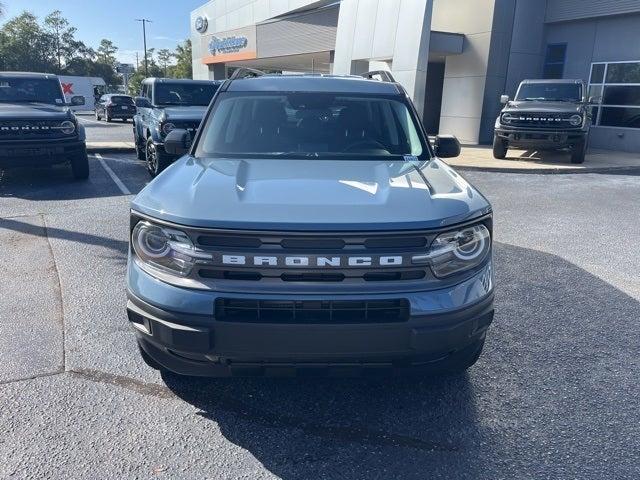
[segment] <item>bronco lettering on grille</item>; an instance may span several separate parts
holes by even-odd
[[[404,257],[399,255],[391,256],[333,256],[329,257],[319,256],[268,256],[222,255],[221,258],[213,258],[214,262],[224,265],[272,267],[318,267],[325,268],[349,266],[350,267],[373,267],[401,266],[406,264]]]

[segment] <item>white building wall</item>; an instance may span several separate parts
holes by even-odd
[[[431,16],[433,0],[343,0],[340,7],[333,72],[339,74],[359,73],[371,69],[389,69],[397,80],[403,85],[413,99],[421,114],[423,110],[429,47]]]

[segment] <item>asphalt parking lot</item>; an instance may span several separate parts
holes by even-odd
[[[96,121],[92,111],[86,113],[78,114],[77,117],[82,124],[84,125],[88,142],[114,142],[133,141],[132,125],[132,121],[124,122],[120,120],[114,120],[108,124],[105,120]]]
[[[496,316],[482,358],[466,375],[370,380],[267,379],[198,380],[161,375],[142,364],[125,313],[125,273],[129,201],[150,179],[133,154],[105,154],[90,159],[91,176],[88,182],[73,182],[66,167],[0,172],[0,478],[154,478],[413,479],[440,478],[499,479],[636,478],[640,477],[639,366],[640,270],[638,213],[640,177],[627,175],[528,175],[469,172],[464,173],[494,203],[495,215]]]

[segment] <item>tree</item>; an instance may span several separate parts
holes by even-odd
[[[176,61],[175,67],[172,69],[174,78],[193,78],[192,63],[192,47],[191,40],[186,39],[183,43],[178,45],[174,54]]]
[[[115,55],[119,48],[115,46],[111,40],[106,39],[102,39],[99,46],[96,51],[97,60],[102,63],[109,65],[115,68],[116,60]]]
[[[45,31],[51,38],[52,44],[54,49],[57,62],[57,73],[61,73],[63,68],[63,57],[65,65],[71,58],[72,59],[78,50],[86,47],[84,43],[75,39],[75,34],[77,30],[75,27],[70,27],[67,19],[63,17],[61,11],[56,10],[45,17],[44,22]]]
[[[163,76],[168,77],[167,69],[174,55],[173,55],[169,49],[160,49],[157,53],[158,62],[163,71]]]
[[[57,67],[52,59],[55,55],[50,36],[45,33],[34,15],[27,12],[23,13],[5,23],[0,32],[0,52],[1,66],[3,70],[52,72]]]

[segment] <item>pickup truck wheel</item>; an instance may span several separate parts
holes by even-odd
[[[89,166],[88,157],[86,152],[76,154],[70,158],[73,177],[77,180],[83,180],[89,178]]]
[[[508,149],[508,145],[506,141],[502,139],[497,135],[494,134],[493,147],[493,154],[494,158],[499,159],[505,159]]]
[[[573,146],[571,150],[571,164],[580,164],[584,163],[585,159],[586,151],[586,142],[587,141],[583,140]]]
[[[171,162],[171,158],[164,153],[160,151],[154,143],[151,137],[148,137],[146,144],[146,154],[147,168],[150,174],[154,177],[161,173]]]

